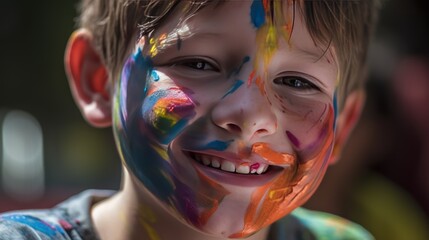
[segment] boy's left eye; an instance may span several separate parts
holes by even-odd
[[[299,90],[320,90],[320,88],[310,81],[302,77],[298,76],[286,76],[282,77],[279,77],[273,80],[275,84],[285,85],[292,88]]]

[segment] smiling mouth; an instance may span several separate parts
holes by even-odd
[[[276,166],[274,166],[262,163],[255,163],[245,162],[238,164],[235,162],[230,161],[223,158],[211,155],[200,153],[192,152],[188,152],[188,155],[194,160],[200,164],[204,165],[204,166],[219,170],[230,173],[234,173],[244,175],[261,175],[267,173],[271,168],[275,168]]]

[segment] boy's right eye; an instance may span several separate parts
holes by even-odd
[[[206,60],[202,59],[183,59],[185,60],[181,60],[173,64],[173,66],[178,67],[183,67],[199,71],[218,71],[220,70],[216,67],[213,64]]]

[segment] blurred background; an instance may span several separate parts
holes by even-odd
[[[120,165],[110,129],[96,129],[89,126],[83,119],[73,101],[64,72],[63,61],[64,50],[68,39],[75,26],[77,0],[50,1],[46,0],[34,1],[11,1],[1,0],[0,7],[0,207],[0,212],[13,209],[50,207],[62,200],[87,188],[118,188],[120,180]]]
[[[47,1],[11,1],[1,0],[0,11],[0,212],[28,208],[47,208],[85,189],[92,188],[118,189],[120,180],[120,164],[110,129],[96,129],[89,126],[82,118],[72,99],[63,68],[63,55],[68,36],[74,30],[77,0]],[[330,212],[358,222],[373,233],[377,239],[429,239],[429,45],[429,1],[384,0],[378,26],[369,57],[371,68],[367,85],[368,96],[362,119],[355,130],[338,163],[330,168],[321,186],[312,199],[306,204],[308,208]]]

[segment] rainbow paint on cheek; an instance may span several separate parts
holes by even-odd
[[[196,113],[194,112],[195,105],[191,99],[178,87],[175,87],[164,90],[157,90],[148,96],[143,105],[142,112],[144,113],[144,117],[147,121],[151,122],[150,126],[158,141],[163,144],[167,144],[187,125],[189,120],[194,117]]]
[[[191,206],[196,205],[194,191],[177,179],[174,167],[166,145],[172,141],[186,126],[188,122],[195,114],[195,106],[189,95],[187,90],[174,85],[172,80],[160,75],[153,67],[150,57],[143,55],[139,47],[136,52],[129,58],[124,66],[121,77],[118,83],[114,108],[114,132],[121,157],[131,174],[137,177],[144,186],[158,199],[165,204],[174,209],[190,221],[197,221],[197,208]]]

